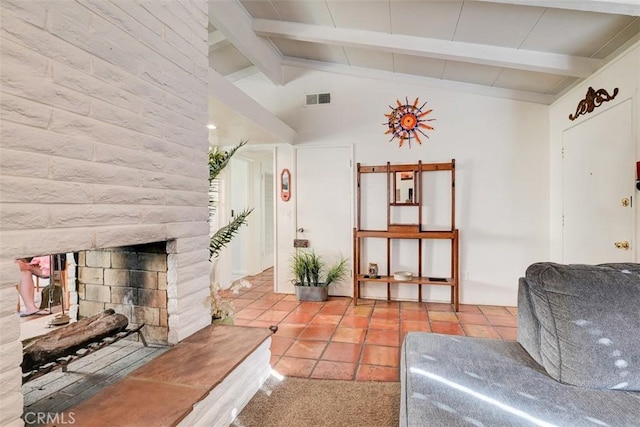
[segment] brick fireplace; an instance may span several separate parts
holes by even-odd
[[[149,244],[136,245],[78,252],[78,318],[88,317],[109,307],[128,317],[130,326],[136,327],[144,323],[143,334],[148,342],[168,344],[167,281],[167,272],[168,268],[166,242],[157,242]]]
[[[40,2],[7,0],[2,3],[2,90],[3,110],[1,127],[0,186],[2,213],[0,256],[0,415],[0,425],[22,425],[21,360],[20,323],[16,311],[18,271],[14,260],[22,257],[64,253],[83,254],[82,283],[76,296],[91,297],[77,306],[79,314],[107,304],[121,305],[121,310],[130,310],[132,322],[145,322],[149,333],[174,345],[210,324],[209,297],[208,150],[208,2],[78,2],[74,1]],[[150,248],[163,247],[163,261],[154,261],[152,269],[123,268],[131,258],[124,249],[139,246]],[[138,261],[155,256],[153,251],[136,254]],[[105,283],[95,283],[100,273]],[[105,268],[107,255],[112,268]]]

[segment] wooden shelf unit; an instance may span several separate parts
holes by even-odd
[[[422,302],[422,285],[449,286],[451,290],[450,299],[455,311],[459,311],[459,230],[455,228],[455,158],[451,162],[443,163],[424,163],[395,165],[389,164],[378,166],[364,166],[357,163],[357,181],[356,226],[353,230],[354,247],[354,306],[359,302],[361,284],[366,282],[387,284],[387,300],[390,300],[392,284],[403,284],[418,285],[418,301]],[[451,181],[451,217],[449,230],[423,230],[422,221],[423,198],[422,191],[422,173],[430,171],[450,171]],[[362,195],[361,176],[370,173],[385,173],[387,185],[387,230],[367,230],[361,228],[361,218],[362,208],[361,203]],[[422,242],[426,239],[445,239],[451,241],[450,273],[449,277],[439,278],[428,276],[423,276],[422,265],[423,255]],[[396,280],[391,271],[391,243],[392,239],[413,239],[418,240],[418,245],[417,255],[418,267],[417,275],[408,280]],[[381,238],[386,239],[386,274],[373,278],[361,272],[367,271],[361,258],[363,240],[367,238]],[[404,206],[413,206],[418,208],[418,222],[409,224],[391,223],[391,208]],[[413,191],[405,202],[397,202],[396,173],[413,173]]]

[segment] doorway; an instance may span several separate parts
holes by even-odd
[[[253,211],[247,218],[247,224],[241,227],[231,242],[232,262],[231,260],[232,281],[250,275],[254,275],[274,266],[274,235],[275,231],[274,212],[274,152],[273,148],[253,147],[246,147],[243,151],[235,155],[230,164],[231,175],[230,180],[230,204],[232,217],[243,210],[253,207]]]

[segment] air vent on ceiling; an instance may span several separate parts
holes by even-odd
[[[329,93],[320,93],[316,94],[307,94],[306,97],[306,101],[305,105],[306,105],[329,104],[331,100],[331,94]]]

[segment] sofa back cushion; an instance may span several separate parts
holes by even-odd
[[[592,388],[635,390],[640,392],[640,264],[563,265],[554,263],[534,263],[527,269],[525,277],[528,285],[532,306],[540,328],[540,356],[544,367],[550,376],[563,383]]]

